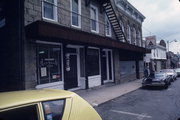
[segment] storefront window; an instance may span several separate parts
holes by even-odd
[[[100,75],[98,74],[100,74],[99,61],[99,49],[94,49],[88,48],[87,53],[87,61],[88,71],[87,69],[88,76]]]
[[[135,61],[120,61],[120,72],[121,70],[120,74],[122,75],[126,75],[135,74],[136,70],[135,72],[136,64],[135,66]]]
[[[38,48],[38,68],[39,78],[38,83],[41,84],[49,83],[54,82],[62,81],[62,77],[61,64],[61,47],[59,46],[39,45]]]

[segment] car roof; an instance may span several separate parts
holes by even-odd
[[[34,103],[44,101],[58,99],[62,99],[72,97],[76,94],[75,93],[63,90],[51,89],[44,89],[42,90],[28,90],[20,91],[8,92],[4,92],[0,93],[0,109],[2,109],[16,106],[21,105],[22,105],[30,103]]]

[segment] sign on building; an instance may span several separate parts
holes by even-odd
[[[145,38],[146,40],[146,47],[148,48],[152,48],[155,44],[156,46],[156,36],[149,36]]]

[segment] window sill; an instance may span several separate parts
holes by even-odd
[[[99,31],[91,30],[92,34],[93,33],[99,34]]]
[[[48,83],[44,84],[40,84],[36,86],[36,89],[48,88],[60,85],[64,84],[63,83],[63,81],[57,81],[59,82]]]
[[[59,20],[51,19],[43,17],[43,19],[42,17],[43,21],[51,22],[52,23],[56,23],[57,25],[58,21]]]

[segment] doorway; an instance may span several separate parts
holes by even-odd
[[[105,48],[102,52],[102,71],[101,69],[102,73],[102,78],[104,83],[111,82],[115,81],[114,80],[113,68],[113,64],[112,51],[113,50],[106,49]]]

